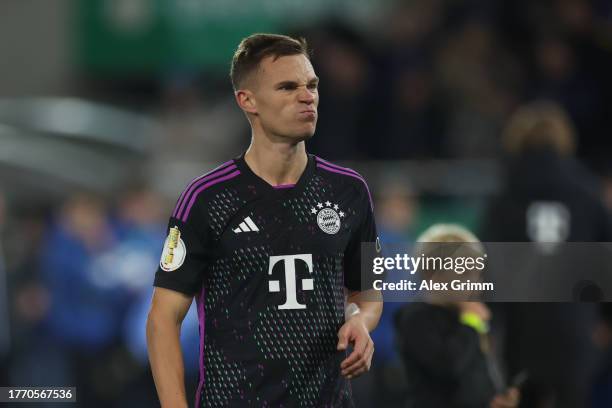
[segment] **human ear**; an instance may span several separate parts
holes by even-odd
[[[254,96],[252,92],[248,90],[239,90],[235,92],[235,97],[237,102],[239,106],[244,112],[253,114],[257,114],[256,103]]]

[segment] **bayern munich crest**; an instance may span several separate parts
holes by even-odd
[[[340,229],[341,223],[341,219],[345,217],[345,213],[339,209],[339,206],[328,201],[324,203],[317,203],[316,207],[311,208],[311,213],[316,215],[318,225],[322,231],[328,234],[336,234]]]

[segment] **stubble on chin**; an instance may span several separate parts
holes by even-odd
[[[299,142],[306,141],[310,139],[314,136],[316,128],[316,125],[310,128],[306,129],[300,132],[298,131],[293,132],[284,137],[288,139],[295,142]]]
[[[310,139],[314,136],[315,132],[314,128],[313,130],[306,133],[298,136],[294,139],[300,141],[306,141]]]

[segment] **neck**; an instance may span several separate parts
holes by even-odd
[[[260,138],[253,136],[251,143],[244,156],[246,163],[255,174],[273,186],[297,183],[307,164],[308,158],[306,153],[304,141],[289,143],[285,141],[281,142],[274,142],[267,138]]]

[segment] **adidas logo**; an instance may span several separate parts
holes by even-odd
[[[239,226],[233,230],[234,233],[249,232],[257,232],[260,230],[259,229],[255,224],[250,217],[246,217],[243,222],[241,222]]]

